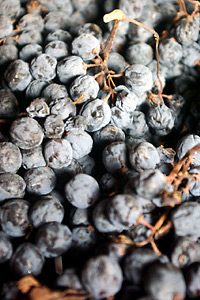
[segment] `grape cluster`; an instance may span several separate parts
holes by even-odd
[[[200,70],[199,1],[193,0],[103,0],[0,0],[0,241],[0,271],[4,276],[0,283],[0,298],[6,300],[83,299],[150,300],[190,300],[200,298],[200,87]]]

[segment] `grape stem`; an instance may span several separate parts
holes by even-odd
[[[130,18],[123,13],[124,12],[118,9],[116,9],[111,12],[107,14],[104,15],[103,20],[106,23],[113,21],[115,22],[113,28],[113,33],[112,35],[112,31],[108,40],[108,45],[113,44],[116,33],[117,27],[118,29],[118,24],[120,20],[125,20],[138,26],[143,28],[148,31],[152,33],[155,39],[156,45],[156,52],[157,70],[157,77],[160,84],[160,87],[158,91],[158,96],[161,100],[163,104],[164,103],[163,96],[162,98],[163,87],[162,82],[159,75],[159,54],[158,50],[159,42],[159,35],[156,31],[152,29],[140,22],[131,18]],[[106,53],[104,50],[105,60],[107,60],[108,59],[109,53],[112,47],[107,46],[106,49]]]

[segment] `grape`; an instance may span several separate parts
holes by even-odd
[[[144,42],[139,42],[141,43],[135,43],[129,46],[126,51],[126,56],[127,60],[131,65],[136,64],[142,64],[146,66],[147,65],[152,62],[153,56],[153,51],[151,46]]]
[[[176,295],[178,295],[184,299],[186,292],[186,286],[182,272],[177,268],[170,263],[163,264],[158,262],[151,265],[150,265],[145,273],[144,284],[145,289],[147,293],[149,296],[158,300],[171,300]]]
[[[50,193],[55,187],[56,183],[56,178],[55,174],[51,168],[43,166],[31,169],[25,172],[24,179],[26,183],[26,188],[27,190],[30,194],[43,195]]]
[[[20,59],[18,59],[10,63],[4,74],[5,79],[9,87],[12,91],[21,91],[25,90],[27,86],[28,86],[32,79],[31,73],[29,71],[29,64]]]
[[[2,230],[8,235],[12,237],[20,237],[25,235],[26,234],[29,227],[29,223],[30,223],[28,216],[29,204],[26,200],[18,199],[13,199],[8,201],[2,205],[1,210],[0,221]]]
[[[69,166],[72,160],[73,154],[72,148],[70,144],[67,140],[59,138],[55,139],[53,139],[47,142],[44,148],[44,156],[47,163],[50,167],[55,168],[60,168]]]
[[[49,42],[57,40],[65,42],[67,44],[71,43],[72,39],[72,38],[71,34],[68,31],[60,29],[56,29],[55,31],[49,33],[46,38],[45,41],[46,43],[50,43]]]
[[[185,17],[180,19],[180,20],[176,26],[175,31],[175,36],[178,42],[184,45],[188,45],[193,42],[198,40],[199,30],[198,31],[199,25],[199,20],[198,16],[194,16],[191,20]]]
[[[3,37],[11,35],[13,28],[12,23],[9,17],[6,15],[1,14],[0,17],[0,38],[4,38]]]
[[[6,64],[10,63],[18,58],[18,49],[15,45],[9,44],[7,45],[5,44],[0,46],[0,65],[3,66],[8,65]]]
[[[140,17],[142,13],[142,11],[144,4],[145,1],[133,0],[130,1],[126,0],[120,0],[119,3],[119,9],[120,9],[129,17],[135,19]]]
[[[10,142],[0,142],[0,173],[14,173],[18,171],[21,166],[22,162],[22,158],[21,153],[18,147],[17,146]]]
[[[49,104],[50,109],[51,113],[51,114],[58,115],[64,120],[76,115],[76,107],[72,100],[70,98],[66,97],[58,97],[60,98],[53,99]]]
[[[172,67],[180,61],[182,57],[182,49],[181,45],[177,42],[173,40],[169,39],[166,39],[160,43],[159,48],[160,62],[164,65],[168,67]]]
[[[121,168],[126,166],[127,164],[127,151],[126,144],[122,141],[118,141],[120,142],[114,142],[105,147],[102,154],[102,161],[105,167],[108,172],[113,173],[120,170]]]
[[[67,199],[70,203],[76,207],[81,208],[86,208],[90,206],[99,199],[99,186],[96,180],[91,176],[90,175],[81,173],[74,176],[65,186],[65,195]]]
[[[32,99],[38,98],[41,94],[43,89],[48,86],[48,82],[44,80],[40,79],[36,79],[32,81],[31,81],[29,85],[27,86],[26,91],[26,97]]]
[[[66,56],[68,56],[68,49],[66,43],[62,41],[56,40],[57,41],[52,41],[48,43],[45,47],[45,53],[51,56],[52,57],[56,58],[58,61]]]
[[[147,90],[151,90],[153,83],[152,77],[152,73],[149,68],[144,65],[140,64],[133,64],[126,68],[125,73],[125,85],[132,91],[136,93],[146,92]]]
[[[24,169],[30,169],[39,167],[46,166],[46,163],[43,154],[42,150],[42,146],[40,144],[40,146],[32,148],[32,149],[25,150],[21,150],[22,156],[22,165]]]
[[[68,93],[66,87],[63,85],[58,84],[54,83],[51,83],[44,88],[42,92],[42,96],[46,99],[47,103],[51,103],[50,102],[55,100],[59,98],[61,98],[68,97]]]
[[[29,62],[35,57],[43,53],[41,45],[32,43],[33,44],[28,44],[23,47],[22,48],[19,53],[19,58],[24,61]]]
[[[10,130],[10,136],[13,143],[20,148],[23,149],[27,150],[38,146],[42,143],[44,135],[43,131],[41,127],[37,121],[29,117],[24,117],[20,119],[16,119],[11,125]]]
[[[107,125],[110,121],[111,116],[111,112],[110,108],[108,104],[104,102],[99,99],[96,99],[86,103],[81,112],[81,115],[85,118],[86,126],[86,131],[91,132],[97,131]]]
[[[82,34],[75,38],[72,42],[72,53],[79,56],[85,61],[93,59],[97,55],[92,51],[95,49],[97,50],[95,51],[100,51],[100,43],[98,39],[91,34],[89,33],[82,33]]]
[[[122,283],[123,278],[121,269],[117,262],[113,260],[109,257],[104,255],[99,256],[95,257],[88,260],[82,271],[81,277],[82,279],[83,285],[89,293],[90,292],[95,298],[95,299],[99,299],[106,298],[115,294],[120,290]]]
[[[11,269],[20,276],[32,275],[35,276],[41,273],[44,262],[44,259],[34,244],[28,243],[23,243],[16,249],[14,255],[12,256],[11,263]]]
[[[200,245],[190,237],[181,237],[176,239],[175,243],[171,252],[171,261],[175,266],[180,268],[184,268],[190,265],[195,262],[200,262]]]
[[[70,94],[71,96],[74,101],[81,97],[82,93],[84,96],[84,100],[78,103],[83,103],[87,101],[87,100],[91,100],[96,99],[99,91],[99,86],[97,82],[92,76],[86,75],[82,75],[77,77],[76,78],[72,83],[70,87]]]
[[[69,228],[65,225],[55,222],[50,222],[45,224],[44,224],[39,228],[36,236],[36,240],[35,242],[37,247],[42,255],[48,258],[56,257],[61,255],[63,254],[70,248],[72,240],[71,236],[71,232]]]
[[[196,239],[198,238],[200,234],[199,229],[199,218],[200,204],[196,202],[185,202],[178,206],[172,213],[171,218],[174,228],[175,232],[177,236],[190,236]]]
[[[27,113],[28,113],[29,117],[33,118],[35,117],[42,118],[48,115],[49,115],[50,111],[48,106],[45,101],[41,98],[35,98],[26,109]]]
[[[45,15],[44,20],[44,27],[47,32],[55,31],[57,29],[61,29],[65,30],[67,27],[69,21],[68,20],[66,17],[66,13],[62,11],[58,11],[54,10],[56,11],[51,11]]]
[[[64,123],[60,115],[50,115],[46,117],[44,124],[45,135],[49,138],[57,138],[61,137],[64,132]]]
[[[73,152],[73,158],[78,159],[79,159],[90,153],[92,149],[93,145],[93,141],[91,137],[87,132],[83,131],[78,131],[74,130],[70,132],[65,138],[71,145]]]
[[[20,0],[1,0],[0,3],[0,14],[9,16],[10,18],[14,19],[19,16],[21,7],[20,2]]]
[[[42,36],[40,32],[39,31],[30,29],[31,30],[24,30],[20,35],[18,39],[18,44],[21,48],[22,47],[28,44],[42,44]]]
[[[41,15],[37,14],[25,14],[19,19],[18,24],[20,28],[21,31],[28,30],[32,30],[41,31],[39,32],[43,31],[44,25],[44,21]]]
[[[57,62],[55,58],[47,54],[43,53],[33,59],[30,64],[30,69],[32,76],[36,79],[43,79],[48,81],[52,79],[56,76],[56,66]]]
[[[0,175],[0,201],[3,201],[9,199],[16,198],[20,198],[24,196],[25,192],[26,184],[22,177],[17,174],[11,173],[3,173],[1,174]]]
[[[59,275],[56,281],[56,286],[59,287],[65,288],[78,289],[83,289],[83,287],[78,274],[77,270],[74,268],[67,268],[69,269],[65,269],[61,275]]]
[[[134,147],[129,150],[129,158],[131,165],[136,171],[140,171],[149,169],[153,169],[157,167],[160,162],[160,158],[158,152],[154,146],[150,143],[146,142],[141,142]]]
[[[5,262],[9,260],[12,256],[13,252],[13,248],[12,244],[9,240],[9,239],[3,236],[0,236],[0,264]]]
[[[42,197],[33,205],[29,211],[29,218],[32,224],[35,228],[37,228],[43,224],[50,222],[56,222],[61,223],[64,217],[64,209],[60,201],[52,197],[51,198],[51,194],[46,196],[48,197]]]
[[[78,76],[80,75],[84,75],[86,74],[86,70],[84,68],[83,61],[81,57],[73,55],[74,56],[69,56],[59,61],[57,65],[57,74],[60,81],[61,82],[65,84],[69,83],[70,82]]]

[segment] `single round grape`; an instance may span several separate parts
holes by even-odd
[[[32,225],[36,228],[37,228],[43,224],[50,222],[56,222],[61,223],[64,217],[64,209],[60,201],[53,198],[48,198],[48,194],[47,197],[42,197],[33,205],[29,211],[29,218]]]
[[[86,74],[86,69],[85,71],[84,66],[82,58],[78,56],[72,55],[74,56],[69,56],[59,61],[57,65],[57,74],[60,81],[61,82],[65,84],[72,82],[77,76],[84,75]]]
[[[74,101],[81,97],[82,93],[84,96],[84,97],[82,101],[78,103],[83,103],[89,100],[91,100],[96,99],[99,91],[99,85],[95,79],[92,76],[88,75],[82,75],[77,77],[76,78],[72,83],[69,90],[71,96]]]
[[[99,196],[99,186],[96,180],[91,176],[90,175],[81,173],[74,176],[65,186],[65,195],[67,199],[70,203],[76,207],[81,208],[86,208],[90,206],[96,202],[98,200]]]
[[[0,202],[8,199],[17,198],[21,198],[24,196],[25,192],[26,184],[22,177],[17,174],[13,173],[4,173],[0,174]]]
[[[18,147],[14,144],[10,142],[0,142],[0,173],[15,173],[18,171],[22,164],[22,156],[20,151]]]
[[[64,132],[64,126],[65,126],[63,121],[60,115],[56,115],[52,114],[46,117],[43,127],[44,125],[45,135],[49,138],[57,138],[61,137]]]
[[[122,271],[119,265],[116,261],[111,259],[109,256],[103,255],[98,256],[87,260],[86,264],[82,270],[81,276],[83,284],[87,291],[93,295],[95,299],[101,299],[109,297],[115,295],[120,289],[122,284],[123,278]]]
[[[108,172],[113,173],[120,170],[121,168],[126,166],[127,164],[127,149],[125,143],[126,142],[120,141],[118,142],[114,142],[105,147],[102,154],[102,161],[105,167]]]
[[[28,202],[26,200],[18,199],[12,199],[3,204],[1,208],[0,221],[2,230],[8,235],[12,237],[20,237],[26,235],[30,222],[28,216],[28,211],[30,206]]]
[[[40,274],[42,270],[44,262],[44,258],[43,257],[35,245],[31,243],[23,243],[16,249],[13,255],[10,264],[11,262],[11,268],[17,275],[21,276],[25,276],[29,275],[36,276]]]
[[[72,160],[73,154],[72,148],[70,144],[67,140],[59,138],[55,139],[52,139],[46,143],[45,147],[44,148],[44,156],[47,163],[50,167],[60,169],[60,168],[69,166]]]
[[[91,132],[97,131],[105,126],[110,122],[111,116],[111,110],[108,104],[99,99],[95,99],[85,104],[81,112],[81,115],[85,118],[86,126],[86,131]]]
[[[141,93],[151,89],[153,85],[152,73],[149,68],[142,64],[133,64],[126,68],[125,73],[125,85],[132,91],[136,93]]]
[[[129,158],[131,165],[136,171],[140,171],[149,169],[153,169],[157,167],[160,162],[160,158],[157,150],[151,143],[147,142],[142,142],[138,144],[137,144],[133,147],[129,149]]]
[[[70,144],[72,148],[73,152],[73,158],[78,159],[79,159],[85,156],[86,155],[90,154],[91,151],[93,146],[93,140],[89,134],[87,132],[79,130],[72,130],[65,138]]]
[[[79,56],[85,61],[91,60],[91,59],[95,58],[96,54],[95,54],[94,50],[98,52],[100,51],[100,43],[98,39],[91,34],[89,33],[82,33],[82,34],[75,38],[74,39],[72,42],[72,53]]]
[[[48,258],[56,257],[61,255],[65,253],[71,246],[72,239],[71,236],[71,232],[69,228],[65,225],[55,222],[50,222],[40,226],[37,233],[35,243],[40,252],[44,256]]]
[[[55,188],[56,182],[56,176],[54,172],[51,168],[43,166],[35,168],[31,169],[30,169],[26,172],[24,176],[24,180],[26,183],[26,187],[27,191],[31,194],[40,195],[44,195],[49,193]]]
[[[31,74],[29,70],[29,64],[20,59],[17,59],[10,63],[4,74],[4,77],[7,83],[7,84],[12,91],[24,91],[29,84],[31,82],[32,78]]]
[[[38,146],[42,143],[44,135],[42,128],[36,120],[29,117],[22,117],[24,118],[17,119],[12,123],[10,129],[10,133],[11,141],[19,147],[19,148],[27,150]]]
[[[36,79],[43,79],[48,81],[52,79],[56,76],[56,68],[57,62],[55,58],[45,53],[43,53],[34,58],[33,59],[30,64],[30,69],[32,76]]]
[[[19,110],[18,105],[18,101],[14,94],[10,91],[5,90],[1,90],[0,93],[0,118],[6,119],[7,118],[12,118],[16,116]]]

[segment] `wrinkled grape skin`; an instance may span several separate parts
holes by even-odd
[[[196,239],[200,236],[200,203],[196,202],[184,202],[174,209],[172,213],[171,218],[174,228],[175,232],[177,236],[190,236]]]
[[[36,120],[29,117],[24,117],[20,119],[16,119],[12,124],[10,128],[10,133],[11,141],[19,147],[19,148],[27,150],[38,146],[42,143],[44,135],[42,128]]]
[[[102,154],[102,161],[105,167],[108,172],[113,173],[120,170],[121,168],[126,166],[127,162],[127,150],[125,142],[121,141],[119,142],[114,142],[105,147]]]
[[[67,140],[59,138],[57,139],[53,139],[47,142],[47,143],[44,148],[44,156],[46,161],[49,166],[56,169],[56,168],[60,169],[60,168],[69,166],[72,160],[73,154],[73,152],[70,144]]]
[[[171,252],[171,261],[176,267],[180,268],[184,268],[191,264],[195,262],[200,262],[200,245],[190,237],[180,237],[182,238],[178,238]]]

